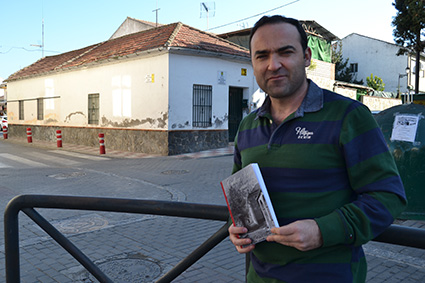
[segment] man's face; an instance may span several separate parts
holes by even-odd
[[[297,92],[306,81],[305,67],[310,66],[311,55],[311,51],[308,47],[305,52],[302,49],[300,36],[295,26],[287,23],[279,23],[275,24],[267,24],[258,28],[251,40],[251,57],[255,77],[260,88],[273,98],[283,98],[298,94]]]

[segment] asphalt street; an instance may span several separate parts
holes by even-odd
[[[44,194],[160,200],[206,204],[225,205],[219,182],[230,174],[232,164],[231,147],[212,151],[175,156],[150,156],[142,154],[107,150],[105,155],[99,155],[99,149],[74,145],[66,145],[58,149],[55,143],[37,142],[28,145],[25,140],[13,139],[3,140],[0,135],[0,207],[4,210],[7,204],[14,196],[22,194]],[[224,222],[174,217],[91,211],[76,211],[48,209],[36,210],[67,237],[94,262],[115,282],[153,282],[157,280],[219,229]],[[98,282],[83,267],[31,220],[21,213],[19,219],[20,266],[21,282]],[[364,246],[369,265],[367,282],[425,282],[425,250],[371,242]],[[227,238],[172,282],[244,282],[245,258],[237,253]],[[5,278],[3,219],[0,228],[0,278]],[[398,224],[425,229],[425,221],[399,220]]]

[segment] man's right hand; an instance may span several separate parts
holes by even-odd
[[[234,244],[238,252],[242,254],[247,253],[251,251],[255,248],[255,245],[250,245],[252,241],[248,238],[239,238],[239,235],[247,233],[247,229],[244,227],[238,227],[231,225],[228,230],[229,234],[230,241]],[[246,246],[247,247],[242,247],[242,246]]]

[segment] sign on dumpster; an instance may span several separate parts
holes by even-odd
[[[398,141],[415,142],[415,139],[417,131],[419,119],[419,115],[400,114],[395,116],[394,124],[392,132],[391,139],[393,141]]]

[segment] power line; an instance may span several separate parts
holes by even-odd
[[[41,50],[37,49],[28,49],[24,47],[19,47],[13,46],[11,47],[7,50],[8,51],[2,52],[0,50],[0,54],[6,54],[13,50],[14,49],[21,49],[28,52],[38,52]],[[45,50],[44,51],[44,52],[59,53],[60,53],[59,51]],[[0,48],[2,47],[1,45]]]
[[[236,21],[230,23],[215,27],[205,30],[207,31],[220,28],[223,27],[237,23],[248,19],[262,15],[278,9],[282,8],[300,1],[301,0],[297,0],[286,4],[272,9],[255,15],[249,17]]]

